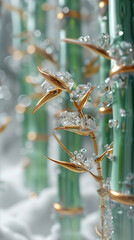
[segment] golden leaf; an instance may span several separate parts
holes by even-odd
[[[72,153],[68,151],[68,150],[63,144],[57,137],[53,132],[52,134],[56,140],[62,148],[62,149],[68,153],[71,157],[74,157]]]
[[[111,79],[114,75],[119,74],[131,72],[134,72],[134,65],[122,66],[121,66],[115,64],[113,68],[110,70],[110,74],[109,75]]]
[[[84,75],[85,78],[91,77],[92,76],[99,71],[100,65],[99,64],[97,65],[93,67],[92,66],[92,70],[91,68],[90,70],[85,72]]]
[[[70,94],[70,91],[67,85],[62,81],[58,78],[52,75],[46,71],[41,70],[38,66],[37,69],[38,71],[46,80],[47,81],[53,86],[64,91],[68,91]]]
[[[45,156],[47,159],[56,163],[65,168],[74,172],[79,173],[87,172],[91,174],[94,179],[98,182],[102,181],[103,179],[103,177],[101,176],[97,176],[90,171],[85,168],[84,166],[78,165],[74,163],[62,161],[52,159],[46,156]]]
[[[8,10],[11,11],[17,12],[20,16],[22,19],[23,17],[23,10],[17,7],[7,3],[2,5],[4,6],[3,7]]]
[[[111,59],[111,58],[107,52],[102,48],[91,43],[85,42],[80,41],[76,39],[64,38],[66,39],[62,39],[63,42],[75,44],[88,48],[90,50],[91,50],[96,53],[104,57],[109,60]]]
[[[58,130],[62,130],[63,128],[63,130],[78,134],[78,135],[87,136],[91,135],[92,131],[91,133],[91,130],[82,128],[79,126],[73,125],[75,126],[70,126],[58,127],[52,130],[55,130],[53,131]]]
[[[77,165],[73,163],[62,161],[52,159],[46,156],[45,156],[47,159],[56,163],[63,167],[65,167],[67,169],[77,173],[81,173],[87,171],[85,169],[80,166],[80,167]]]
[[[91,87],[91,89],[87,91],[80,101],[78,106],[79,106],[80,111],[85,105],[88,99],[90,94],[92,91],[96,86],[92,86],[94,87]]]
[[[63,91],[59,89],[55,89],[53,90],[52,90],[49,92],[44,96],[42,96],[44,97],[40,99],[40,100],[36,105],[32,113],[34,113],[34,112],[38,110],[36,109],[38,109],[47,102],[56,97]]]
[[[44,49],[39,48],[38,46],[34,45],[35,48],[37,53],[41,54],[41,55],[50,61],[55,64],[56,64],[58,63],[54,60],[52,55],[47,53]]]
[[[97,57],[92,58],[89,63],[85,65],[85,72],[87,72],[91,70],[94,64],[94,62],[95,64],[98,59],[98,55]]]
[[[11,120],[11,118],[10,117],[6,117],[4,122],[0,125],[0,134],[4,131],[8,124]]]

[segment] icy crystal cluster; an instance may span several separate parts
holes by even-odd
[[[43,90],[43,93],[46,94],[52,90],[54,89],[54,87],[46,81],[44,81],[41,86]]]
[[[78,104],[82,98],[86,93],[86,92],[90,90],[91,86],[91,83],[86,83],[88,84],[81,84],[76,87],[76,89],[71,92],[70,96],[70,100],[71,102],[76,101]]]
[[[71,90],[74,84],[74,82],[70,73],[66,71],[67,72],[55,72],[51,71],[46,68],[45,68],[41,70],[51,75],[52,76],[57,78],[66,84],[70,90]]]
[[[73,156],[74,154],[74,157],[70,159],[70,162],[82,165],[84,165],[84,166],[87,170],[91,170],[93,168],[93,164],[92,157],[90,160],[87,156],[87,152],[85,148],[83,149],[78,150],[80,151],[74,151]]]
[[[108,206],[106,210],[106,212],[104,216],[104,236],[105,236],[107,240],[111,240],[112,239],[112,235],[114,231],[113,225],[113,221],[112,212],[109,205]]]
[[[106,50],[108,50],[109,47],[110,37],[108,34],[103,33],[99,35],[97,39],[91,38],[89,35],[85,36],[81,36],[78,40],[82,42],[91,43],[89,44],[94,44]]]
[[[81,122],[81,120],[79,116],[78,112],[71,112],[63,111],[65,112],[61,112],[59,116],[59,123],[60,123],[64,126],[73,126],[71,125],[79,126]]]
[[[96,131],[97,127],[97,122],[95,118],[87,114],[83,115],[82,119],[81,117],[80,119],[79,114],[78,112],[71,112],[63,111],[65,112],[61,112],[59,116],[59,123],[60,123],[64,126],[78,126],[82,129],[88,129],[90,131]]]
[[[133,51],[131,43],[124,41],[114,44],[113,43],[110,49],[109,48],[109,53],[110,57],[114,58],[115,59],[116,59],[118,65],[123,65],[123,66],[127,65],[131,65],[133,62]]]

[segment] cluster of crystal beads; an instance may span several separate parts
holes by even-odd
[[[64,126],[80,126],[80,128],[85,130],[85,129],[89,131],[96,131],[96,130],[98,126],[97,122],[95,118],[87,114],[83,115],[82,119],[81,117],[80,119],[79,114],[78,112],[70,112],[64,111],[59,114],[59,123],[60,123]]]
[[[65,112],[61,112],[59,115],[59,123],[60,123],[64,126],[73,126],[71,125],[79,126],[81,122],[81,120],[79,116],[78,112],[71,112],[63,111]]]
[[[79,41],[88,43],[97,45],[102,48],[106,50],[109,49],[110,36],[107,34],[103,33],[99,35],[97,39],[92,38],[88,35],[86,36],[82,36],[79,38],[78,39]]]
[[[70,100],[71,102],[76,101],[78,104],[82,98],[86,93],[86,92],[90,90],[91,86],[91,83],[86,83],[88,84],[81,84],[76,87],[76,89],[71,92],[70,96]]]
[[[106,210],[106,211],[104,215],[104,235],[107,240],[111,240],[112,239],[113,231],[114,233],[113,221],[112,212],[110,208],[109,203]]]
[[[127,65],[131,65],[133,62],[133,51],[131,43],[123,41],[121,42],[120,42],[116,44],[111,45],[110,49],[109,50],[109,56],[115,59],[116,59],[118,65],[126,66]]]
[[[50,91],[54,89],[54,87],[46,81],[44,81],[41,86],[43,90],[43,93],[46,94]]]
[[[67,72],[60,73],[62,72],[55,72],[53,75],[58,78],[66,84],[69,88],[71,90],[74,84],[74,82],[70,73],[66,71]]]
[[[114,127],[119,128],[119,124],[118,120],[110,119],[108,123],[109,127],[109,128],[113,128]]]
[[[42,71],[46,72],[51,75],[59,79],[67,85],[70,90],[71,90],[74,84],[74,82],[70,73],[66,71],[67,72],[54,72],[47,69],[48,68],[43,68]]]
[[[73,153],[74,157],[70,159],[70,162],[78,164],[84,166],[87,170],[91,170],[93,168],[93,164],[92,160],[88,158],[86,149],[84,148],[82,149],[81,149],[78,151],[74,151]]]
[[[95,131],[96,131],[98,126],[97,122],[95,118],[87,114],[85,114],[81,120],[81,125],[82,129],[87,129],[94,132]]]

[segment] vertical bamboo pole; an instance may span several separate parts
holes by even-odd
[[[28,113],[29,117],[28,127],[28,131],[27,134],[34,132],[37,136],[37,137],[33,143],[33,151],[30,153],[28,155],[31,160],[31,165],[26,169],[27,173],[26,173],[28,178],[27,178],[30,185],[34,191],[39,192],[45,187],[48,186],[47,164],[47,161],[44,161],[44,154],[47,154],[47,142],[48,138],[47,133],[47,115],[46,108],[44,109],[39,109],[41,110],[33,115],[32,116],[31,112]],[[44,0],[36,1],[31,0],[29,1],[28,2],[28,10],[27,31],[30,32],[35,33],[35,31],[40,31],[41,37],[44,40],[46,28],[46,14],[42,9],[42,5],[44,2]],[[34,54],[30,58],[30,64],[28,68],[29,75],[33,76],[33,77],[37,75],[36,66],[38,65],[38,61],[41,62],[42,58],[41,57]],[[27,94],[31,94],[34,90],[32,87],[27,85],[26,89],[27,93]],[[44,136],[44,140],[39,140],[39,139],[42,134]],[[36,100],[32,102],[32,106],[31,107],[35,105]],[[37,43],[35,44],[38,44],[38,42],[36,39]],[[46,135],[46,140],[45,138]]]
[[[99,125],[100,129],[100,133],[101,139],[100,137],[101,147],[101,152],[104,152],[104,147],[106,144],[110,144],[112,141],[112,131],[109,127],[108,125],[109,119],[113,118],[112,117],[112,109],[110,107],[103,107],[102,109],[101,107],[99,112],[100,114],[100,120]],[[100,34],[109,34],[109,27],[108,8],[108,1],[106,0],[107,1],[100,0],[99,5],[99,9],[100,15],[99,13],[100,30]],[[110,61],[104,58],[105,57],[100,57],[100,84],[104,84],[106,79],[109,75],[110,65]],[[111,165],[112,163],[108,160],[106,156],[105,156],[102,162],[102,175],[104,179],[104,182],[106,182],[107,177],[110,177],[111,175]],[[103,109],[105,110],[103,111],[102,111]],[[111,111],[109,111],[110,109],[111,109]]]
[[[58,191],[59,193],[58,200],[62,208],[72,209],[77,208],[79,209],[81,205],[80,195],[79,188],[79,182],[78,175],[60,167],[60,172],[58,175]],[[60,14],[58,13],[57,17],[59,21],[60,28],[59,35],[60,40],[66,37],[76,38],[80,37],[80,1],[62,0],[58,1],[61,12],[68,11],[68,16],[64,15],[63,19],[60,19]],[[65,43],[61,42],[60,44],[59,59],[60,71],[68,71],[71,73],[72,77],[75,81],[78,85],[81,81],[82,74],[81,73],[81,51],[78,46],[74,45],[69,45]],[[79,216],[71,216],[64,215],[61,220],[61,239],[79,239],[80,220]],[[81,141],[80,137],[73,134],[64,132],[62,135],[62,140],[67,148],[72,152],[79,149]],[[69,161],[69,159],[65,152],[61,152],[60,159],[65,161]],[[68,97],[64,101],[63,108],[69,109],[70,105]]]
[[[115,205],[113,212],[114,232],[113,240],[121,239],[125,240],[126,239],[132,240],[133,238],[134,221],[130,217],[129,211],[131,207],[131,204],[134,204],[134,199],[130,205],[130,206],[123,208],[123,205],[118,203],[121,203],[120,199],[124,199],[125,205],[129,205],[130,195],[133,200],[134,187],[132,174],[134,173],[134,131],[133,127],[134,117],[134,77],[133,73],[127,73],[123,75],[117,75],[114,77],[113,94],[113,119],[118,121],[118,127],[115,126],[113,132],[113,137],[114,143],[113,148],[114,160],[112,166],[111,184],[111,188],[110,197],[118,202]],[[133,1],[121,0],[109,0],[109,13],[110,31],[110,35],[113,41],[113,44],[118,44],[118,48],[120,48],[120,44],[124,41],[130,42],[133,46],[134,40],[133,20],[134,14],[133,9],[134,5]],[[117,33],[117,28],[118,24],[122,26],[121,30]],[[120,81],[123,81],[123,85],[120,84]],[[125,201],[126,195],[127,197],[127,201]],[[117,211],[120,207],[121,211]],[[124,42],[124,49],[126,47]],[[119,216],[121,213],[122,217]]]

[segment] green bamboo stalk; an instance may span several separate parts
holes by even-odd
[[[79,188],[79,182],[78,175],[60,167],[60,172],[58,175],[58,190],[59,194],[58,199],[59,203],[65,208],[79,208],[81,205],[80,195]],[[69,45],[62,42],[60,44],[59,59],[60,71],[64,72],[65,71],[69,71],[71,74],[73,79],[79,84],[82,78],[81,69],[81,51],[79,47],[75,45]],[[79,216],[72,216],[71,218],[68,216],[63,216],[61,223],[61,239],[68,239],[68,235],[72,239],[79,239],[78,237],[80,226],[80,220]],[[64,28],[60,28],[59,36],[60,40],[66,37],[77,38],[80,36],[80,19],[72,17],[65,17],[64,20],[65,21]],[[64,132],[62,135],[62,141],[67,148],[72,152],[79,149],[81,145],[81,138],[73,134]],[[80,11],[80,1],[63,0],[59,0],[58,3],[61,8],[68,7],[70,11],[76,11],[79,15]],[[66,161],[70,161],[70,160],[65,152],[61,150],[60,155],[60,159]],[[64,100],[63,108],[69,109],[70,107],[69,98],[66,96]]]
[[[38,114],[32,115],[32,109],[36,103],[37,100],[35,100],[30,107],[30,110],[26,111],[24,115],[24,120],[22,124],[23,131],[22,132],[22,148],[25,152],[22,154],[30,159],[31,163],[25,170],[25,183],[30,189],[32,191],[39,193],[44,187],[48,186],[47,165],[47,161],[44,160],[44,154],[47,154],[47,141],[38,141],[30,142],[27,137],[29,132],[34,132],[38,134],[42,134],[47,135],[47,116],[46,110],[42,109]],[[34,33],[35,30],[40,30],[44,40],[45,34],[45,30],[46,22],[45,13],[41,7],[45,0],[41,0],[39,1],[28,1],[27,5],[24,1],[18,1],[18,5],[15,7],[25,10],[27,9],[28,14],[27,18],[21,18],[16,12],[12,12],[13,36],[19,33],[28,32]],[[37,76],[36,67],[38,63],[42,61],[42,57],[38,56],[34,54],[34,55],[29,56],[29,60],[28,64],[23,60],[21,64],[21,68],[19,74],[18,79],[20,82],[20,90],[21,94],[29,95],[34,92],[33,87],[26,83],[25,80],[26,76],[31,75]],[[13,43],[15,48],[23,50],[23,42],[21,38],[13,38]],[[31,150],[28,149],[29,144],[33,145]]]
[[[101,139],[100,137],[101,147],[101,152],[104,152],[104,147],[106,144],[110,144],[112,141],[112,131],[108,126],[109,119],[113,118],[111,114],[101,114],[101,116],[99,124],[100,129],[100,133]],[[100,14],[99,18],[100,26],[100,34],[109,34],[109,26],[108,11],[108,7],[107,2],[105,8],[105,12],[102,12],[101,9],[101,3],[104,2],[100,0],[99,4],[100,6]],[[100,79],[100,84],[104,84],[106,79],[107,78],[109,77],[110,63],[110,61],[100,56],[100,69],[99,73]],[[104,179],[104,182],[106,182],[107,177],[110,177],[111,175],[111,165],[112,163],[108,160],[106,156],[105,156],[102,162],[102,175]]]
[[[44,154],[47,154],[47,140],[45,141],[40,141],[36,140],[34,143],[32,153],[27,154],[31,160],[31,164],[27,170],[27,176],[29,180],[30,187],[35,191],[39,193],[43,188],[48,186],[47,164],[47,163],[44,159]],[[39,30],[43,36],[44,39],[45,33],[46,22],[45,13],[41,7],[44,2],[44,0],[39,0],[41,1],[28,1],[28,13],[27,30],[30,32],[34,32],[35,30]],[[46,107],[45,109],[41,109],[37,114],[32,115],[31,112],[27,114],[29,115],[28,132],[32,132],[32,131],[38,134],[42,134],[47,136],[48,132],[47,131],[47,116]],[[38,59],[36,55],[32,55],[31,59],[30,60],[31,62],[28,70],[30,75],[37,75],[36,67],[39,61],[41,62],[42,58],[38,56]],[[31,86],[27,86],[27,94],[31,94],[33,92],[33,88]],[[32,104],[31,108],[34,108],[35,102],[38,100],[34,100]]]
[[[134,115],[134,96],[133,98],[134,90],[134,77],[132,73],[127,73],[122,76],[124,80],[124,87],[120,87],[119,79],[122,80],[120,76],[116,76],[114,79],[113,92],[113,119],[118,121],[118,126],[114,127],[113,134],[113,138],[114,144],[113,148],[114,160],[112,166],[111,185],[111,189],[117,192],[121,192],[125,194],[133,194],[134,186],[133,182],[130,181],[130,186],[128,191],[126,179],[130,178],[127,176],[134,173],[134,154],[133,150],[134,144],[134,133],[133,129]],[[109,0],[109,11],[110,31],[110,35],[114,42],[114,43],[119,44],[123,41],[131,42],[132,46],[134,41],[133,20],[134,13],[133,10],[133,1],[115,0]],[[121,230],[119,233],[118,229],[114,226],[117,224],[113,224],[115,229],[113,239],[126,239],[133,240],[133,235],[134,221],[128,218],[127,213],[129,208],[128,206],[127,210],[123,210],[123,217],[119,219],[118,225]],[[123,36],[121,30],[117,37],[117,25],[122,25]],[[116,209],[113,216],[114,217],[113,221],[114,223],[118,213],[117,214]],[[121,113],[123,109],[124,113]],[[126,231],[127,228],[130,231]]]

